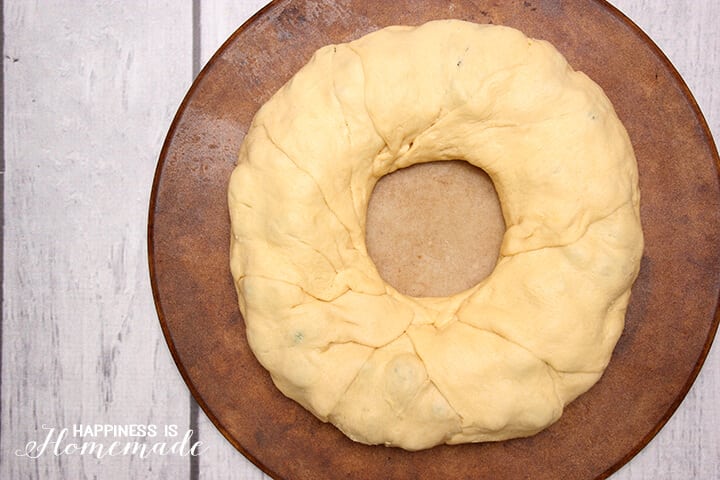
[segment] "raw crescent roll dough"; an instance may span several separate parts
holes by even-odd
[[[431,22],[418,27],[387,27],[347,44],[325,46],[258,111],[244,140],[228,191],[232,225],[231,267],[252,350],[282,392],[356,441],[417,450],[444,443],[493,441],[535,434],[558,419],[565,405],[592,386],[601,377],[622,330],[631,286],[638,273],[643,243],[640,221],[637,166],[628,136],[603,91],[584,74],[573,70],[549,42],[530,39],[512,28],[451,20]],[[420,162],[462,159],[486,171],[495,184],[507,227],[497,265],[489,277],[470,289],[446,298],[415,298],[403,295],[382,280],[365,247],[365,221],[368,201],[377,179],[393,171]]]

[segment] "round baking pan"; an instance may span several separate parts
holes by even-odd
[[[359,0],[342,1],[277,0],[260,11],[232,35],[199,75],[179,109],[161,153],[152,192],[148,233],[152,288],[162,328],[179,369],[197,401],[228,440],[260,468],[276,479],[371,478],[406,479],[462,478],[517,479],[602,479],[618,469],[649,442],[677,408],[697,375],[717,329],[720,280],[720,188],[717,151],[706,124],[689,90],[665,56],[640,29],[607,3],[597,0],[500,2],[488,0],[463,1]],[[634,286],[623,333],[606,372],[598,384],[567,407],[560,421],[534,437],[495,443],[442,446],[418,452],[355,443],[278,392],[249,349],[229,269],[229,220],[226,189],[239,147],[256,110],[323,45],[348,41],[381,27],[396,24],[416,25],[443,17],[514,26],[530,36],[551,41],[576,69],[584,71],[604,89],[629,132],[638,160],[642,198],[641,212],[646,244],[640,274]]]

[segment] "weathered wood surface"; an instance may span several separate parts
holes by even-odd
[[[55,456],[46,452],[37,460],[13,455],[28,442],[44,440],[43,425],[60,428],[81,424],[177,424],[182,432],[188,428],[189,397],[163,339],[152,301],[147,264],[146,231],[149,194],[158,154],[174,112],[192,80],[192,27],[190,3],[170,1],[86,2],[4,1],[5,161],[4,303],[2,351],[1,479],[127,478],[188,478],[189,459],[175,456],[119,456],[98,460],[90,455]]]
[[[42,424],[63,426],[78,423],[136,423],[177,424],[181,430],[189,428],[192,405],[159,330],[151,300],[145,255],[145,221],[151,180],[160,146],[173,114],[193,77],[193,63],[203,65],[231,32],[265,3],[261,0],[194,2],[134,2],[83,4],[56,1],[42,6],[17,0],[4,2],[4,100],[5,210],[0,459],[0,478],[142,478],[263,479],[267,477],[230,446],[201,412],[198,416],[198,435],[208,449],[194,462],[186,457],[114,458],[99,461],[80,456],[19,458],[12,453],[27,441],[38,438]],[[720,4],[714,0],[613,0],[613,4],[644,29],[673,62],[693,92],[716,138],[720,138],[720,35],[714,25],[720,14]],[[613,476],[613,480],[646,480],[662,478],[720,478],[720,348],[714,347],[686,400],[656,438],[633,460]]]

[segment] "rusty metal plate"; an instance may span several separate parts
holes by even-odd
[[[282,0],[272,3],[243,25],[215,55],[194,83],[178,111],[161,154],[152,191],[148,234],[151,280],[160,322],[176,363],[195,398],[225,437],[265,472],[277,479],[402,479],[467,478],[598,479],[608,477],[647,444],[677,408],[698,373],[717,328],[720,285],[720,195],[717,152],[707,126],[690,92],[668,60],[644,33],[612,7],[601,0],[535,0],[504,2],[489,0],[424,1],[398,0]],[[266,371],[257,363],[247,344],[228,265],[229,233],[226,186],[240,144],[257,108],[323,45],[348,41],[388,24],[417,24],[442,17],[508,25],[553,43],[575,68],[585,72],[604,88],[629,132],[638,158],[646,248],[639,277],[634,287],[624,332],[605,375],[595,387],[568,406],[561,420],[535,437],[490,444],[443,446],[415,453],[353,443],[333,427],[323,423],[275,390]]]

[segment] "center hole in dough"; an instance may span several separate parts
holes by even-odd
[[[368,208],[366,241],[369,254],[383,279],[403,294],[418,297],[448,296],[465,290],[477,284],[491,273],[497,261],[505,226],[497,193],[489,176],[482,170],[463,161],[440,161],[414,165],[385,176],[378,181],[372,193]]]

